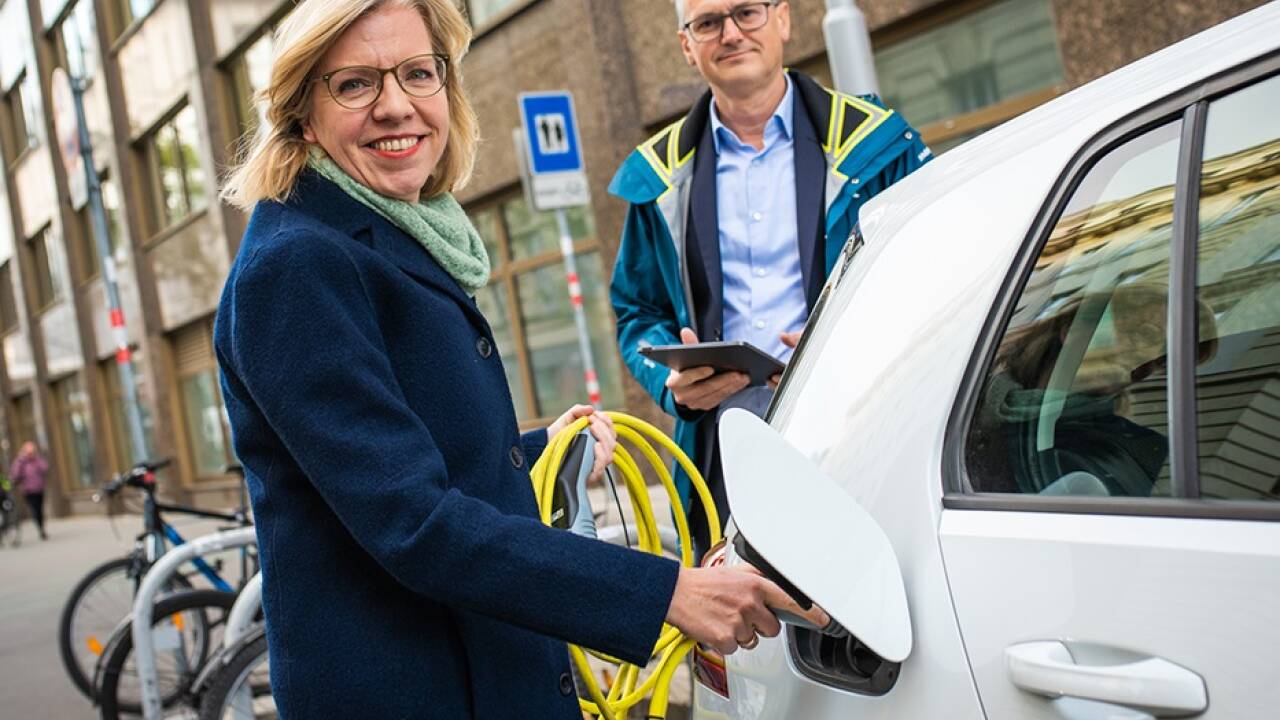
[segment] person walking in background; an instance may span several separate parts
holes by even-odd
[[[24,498],[42,540],[48,539],[44,526],[43,502],[46,479],[48,472],[48,463],[40,454],[34,441],[27,441],[21,447],[18,455],[11,466],[10,475],[13,485]]]

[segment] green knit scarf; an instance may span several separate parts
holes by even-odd
[[[308,160],[309,166],[344,190],[350,196],[381,215],[420,243],[444,270],[449,273],[467,293],[473,295],[487,284],[490,276],[489,258],[483,241],[455,198],[447,191],[415,204],[384,196],[353,179],[319,148],[313,147]]]

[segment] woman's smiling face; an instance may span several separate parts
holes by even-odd
[[[308,142],[319,144],[340,168],[357,181],[383,195],[410,202],[418,202],[420,192],[440,162],[449,133],[449,108],[445,89],[423,99],[406,94],[390,72],[382,76],[382,91],[375,103],[355,111],[336,103],[323,81],[317,81],[312,89],[310,115],[303,123],[303,136]],[[414,8],[386,5],[354,22],[321,58],[315,71],[315,78],[348,66],[393,67],[405,59],[434,51],[425,20]]]

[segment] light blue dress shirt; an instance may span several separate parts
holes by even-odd
[[[713,101],[710,116],[717,159],[716,180],[719,244],[723,281],[723,338],[727,341],[746,341],[785,362],[793,352],[780,341],[778,334],[802,329],[808,315],[799,256],[795,182],[793,120],[793,88],[790,78],[786,78],[787,88],[781,102],[765,126],[762,150],[743,143],[732,130],[722,124]]]

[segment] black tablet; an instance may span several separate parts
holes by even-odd
[[[752,385],[763,385],[771,376],[782,372],[785,367],[783,363],[756,347],[744,341],[712,342],[684,345],[649,346],[640,348],[639,352],[646,357],[675,370],[683,370],[695,367],[710,366],[719,371],[738,371],[750,375]]]

